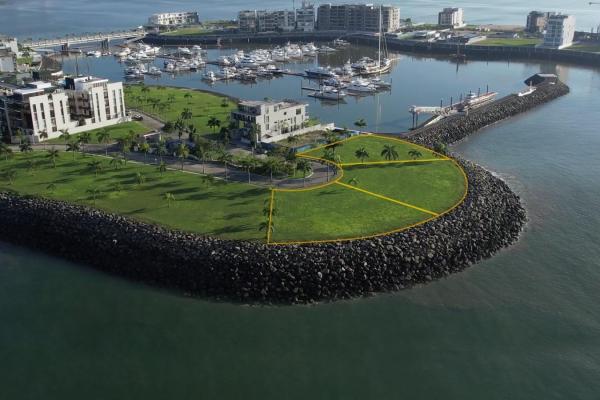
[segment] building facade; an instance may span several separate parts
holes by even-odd
[[[289,32],[295,30],[295,12],[286,10],[272,11],[260,10],[262,11],[257,11],[257,32]]]
[[[173,13],[163,13],[153,14],[148,20],[148,25],[161,27],[159,26],[167,27],[187,25],[194,25],[199,24],[199,17],[197,12],[175,12]]]
[[[91,77],[82,77],[74,78],[66,77],[64,87],[55,87],[47,82],[33,82],[21,87],[4,91],[0,97],[0,132],[15,141],[20,140],[19,135],[21,133],[34,143],[59,137],[64,131],[74,134],[89,130],[108,126],[127,121],[122,82],[111,83],[106,79]],[[42,132],[48,137],[42,138]]]
[[[571,46],[573,42],[575,31],[575,17],[571,15],[556,14],[549,17],[546,25],[546,29],[542,46],[547,47],[560,49]]]
[[[447,27],[458,28],[465,26],[464,20],[463,9],[461,8],[444,8],[438,15],[438,25]]]
[[[526,27],[526,31],[532,33],[542,33],[546,28],[547,23],[550,16],[555,15],[555,13],[547,12],[533,11],[528,14],[527,18]]]
[[[302,7],[296,10],[296,30],[304,32],[311,32],[315,30],[316,16],[316,11],[314,5],[309,2],[305,0],[302,3]]]
[[[291,101],[243,101],[238,104],[238,109],[231,113],[231,120],[237,123],[243,135],[252,140],[249,136],[252,130],[255,129],[257,142],[268,142],[277,141],[278,137],[286,135],[306,128],[309,118],[307,111],[308,104]]]
[[[0,48],[0,73],[12,73],[17,70],[16,61],[16,54],[9,50],[10,49]]]
[[[245,10],[238,13],[238,24],[240,32],[252,33],[258,31],[258,18],[256,10]]]
[[[322,30],[336,30],[351,31],[378,32],[380,28],[380,16],[381,18],[381,27],[384,33],[397,31],[400,27],[400,10],[398,7],[386,6],[377,6],[370,4],[343,4],[339,5],[327,4],[319,5],[317,16],[317,29]]]

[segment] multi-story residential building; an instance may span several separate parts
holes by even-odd
[[[277,11],[270,11],[262,10],[257,12],[257,32],[287,32],[295,30],[295,15],[294,11],[281,10]]]
[[[249,136],[251,131],[254,129],[257,135],[256,142],[270,142],[277,141],[279,137],[286,135],[292,134],[296,131],[302,131],[306,126],[309,119],[306,109],[308,105],[302,103],[291,101],[243,101],[238,104],[238,109],[231,113],[231,120],[237,122],[242,132],[245,136]]]
[[[148,20],[148,24],[152,26],[162,27],[169,27],[187,25],[194,25],[199,24],[199,17],[197,12],[174,12],[172,13],[161,13],[153,14]]]
[[[320,30],[334,30],[355,31],[378,32],[380,28],[380,14],[381,16],[381,26],[384,33],[397,31],[400,27],[400,8],[391,6],[377,6],[370,4],[345,4],[339,5],[327,4],[319,5],[317,17],[317,28]]]
[[[18,42],[16,38],[0,35],[0,49],[6,49],[10,51],[16,55],[17,56],[19,56]]]
[[[305,32],[309,32],[314,31],[315,27],[316,17],[315,6],[308,1],[303,0],[302,7],[296,10],[296,30]]]
[[[548,12],[532,11],[527,15],[526,31],[532,33],[542,33],[546,28],[547,23],[550,16],[554,15],[556,14],[552,12]]]
[[[245,10],[238,13],[238,20],[239,30],[243,32],[248,32],[250,33],[258,31],[258,19],[256,10]]]
[[[444,8],[438,15],[438,25],[447,27],[458,28],[465,26],[464,20],[463,9],[461,8]]]
[[[4,135],[8,136],[14,141],[18,140],[19,133],[24,134],[32,142],[36,143],[47,138],[41,139],[42,132],[46,133],[48,139],[58,138],[65,129],[74,134],[127,121],[122,82],[111,83],[106,79],[91,77],[66,77],[64,87],[56,87],[47,82],[33,82],[21,87],[4,90],[0,97],[0,132]]]
[[[546,30],[542,46],[547,47],[560,49],[571,46],[573,42],[575,31],[575,17],[571,15],[556,14],[549,16],[546,26]]]
[[[8,49],[4,48],[0,48],[0,73],[11,73],[15,72],[17,68],[16,65],[16,54]]]

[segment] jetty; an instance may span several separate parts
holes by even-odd
[[[60,46],[67,51],[70,45],[91,43],[115,40],[119,40],[136,41],[145,38],[147,33],[144,29],[131,29],[133,30],[118,31],[99,33],[95,33],[78,35],[74,34],[56,38],[50,39],[26,40],[22,42],[22,46],[34,49],[39,49],[56,47]]]

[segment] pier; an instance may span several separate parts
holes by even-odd
[[[104,33],[96,33],[81,35],[68,35],[63,37],[51,39],[27,40],[22,42],[23,46],[35,49],[56,47],[61,46],[64,50],[68,50],[69,45],[108,41],[113,40],[140,40],[146,37],[146,31],[142,29],[135,29],[133,30],[119,31]]]

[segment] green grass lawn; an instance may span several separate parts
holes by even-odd
[[[410,160],[411,156],[407,153],[412,150],[416,150],[421,153],[423,159],[436,158],[433,152],[406,142],[378,136],[368,135],[361,135],[349,139],[342,142],[335,150],[335,154],[338,155],[343,163],[358,163],[362,161],[356,157],[355,152],[360,148],[364,147],[370,156],[364,162],[373,162],[386,161],[385,157],[380,155],[385,145],[389,145],[393,146],[398,154],[398,160]],[[331,148],[331,145],[324,148],[318,148],[301,153],[313,157],[322,157],[327,147]]]
[[[357,191],[334,184],[323,188],[308,191],[290,192],[276,191],[274,198],[274,207],[277,213],[273,218],[274,227],[271,242],[330,240],[354,238],[359,236],[372,235],[389,231],[416,223],[431,217],[427,214],[370,196]]]
[[[153,86],[147,85],[132,85],[125,88],[125,98],[127,106],[139,109],[164,121],[170,121],[174,123],[180,116],[185,107],[190,109],[193,115],[191,122],[200,134],[210,135],[215,132],[206,125],[211,116],[217,117],[224,126],[231,112],[237,105],[229,99],[225,97],[209,93],[186,89]],[[155,107],[152,103],[153,99],[158,102]],[[186,93],[192,97],[186,98]]]
[[[461,200],[465,192],[465,179],[459,167],[453,161],[436,161],[428,163],[380,165],[368,166],[344,167],[345,174],[342,182],[348,184],[353,179],[357,180],[356,187],[379,194],[437,213],[441,213],[452,207]]]
[[[130,132],[134,132],[136,135],[148,133],[151,130],[141,123],[136,121],[132,121],[111,126],[104,128],[96,129],[89,131],[91,134],[91,143],[96,144],[98,143],[97,134],[105,128],[109,133],[113,143],[118,139],[126,137]],[[64,144],[64,140],[57,138],[43,142],[49,144]],[[75,140],[82,134],[75,134],[70,136],[70,140]]]
[[[600,52],[600,44],[596,43],[579,43],[564,49],[565,50],[577,51],[588,52]]]
[[[201,26],[197,26],[195,27],[190,27],[182,28],[175,30],[163,33],[163,35],[168,36],[187,36],[204,35],[208,34],[213,33],[213,31]]]
[[[541,43],[541,39],[535,38],[490,38],[473,44],[475,45],[490,46],[504,46],[527,47],[532,47]]]
[[[19,154],[9,161],[0,160],[0,190],[10,190],[25,194],[38,195],[85,205],[93,206],[93,200],[87,190],[93,187],[100,190],[95,207],[111,212],[176,229],[230,239],[263,240],[265,233],[259,231],[259,225],[264,219],[262,212],[264,200],[269,198],[268,190],[237,183],[216,182],[209,185],[198,175],[168,170],[162,177],[156,168],[130,162],[116,171],[106,158],[76,154],[74,162],[71,154],[61,153],[55,170],[43,152],[35,152],[29,155]],[[96,177],[87,165],[94,160],[100,160],[106,168]],[[11,186],[4,175],[10,168],[18,173]],[[168,192],[175,196],[176,200],[169,208],[164,196]],[[35,161],[38,165],[34,171],[28,171],[27,160]],[[138,184],[136,175],[139,171],[145,178],[145,183]],[[51,183],[57,188],[52,192],[47,189]],[[123,187],[120,192],[115,191],[116,183]]]

